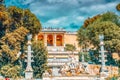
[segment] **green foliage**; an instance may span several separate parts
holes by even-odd
[[[2,60],[6,59],[3,57],[7,57],[5,58],[9,57],[9,61],[7,63],[11,61],[12,62],[13,62],[18,59],[17,55],[21,48],[20,45],[21,42],[24,41],[26,34],[27,36],[28,30],[26,28],[22,27],[19,28],[14,31],[15,32],[8,33],[3,37],[2,38],[0,42],[2,44],[1,47],[0,53],[1,55],[4,59]],[[5,55],[7,56],[4,56]]]
[[[1,69],[0,74],[3,76],[10,78],[16,79],[21,77],[20,73],[21,71],[21,69],[19,65],[15,65],[10,64],[3,66]]]
[[[89,52],[90,58],[90,62],[92,62],[94,64],[100,64],[99,58],[101,58],[99,56],[100,54],[98,50],[96,50],[90,49]]]
[[[110,21],[114,23],[118,26],[120,26],[120,20],[119,22],[120,18],[120,17],[114,13],[112,12],[107,12],[101,15],[103,16],[100,17],[100,21]]]
[[[5,6],[4,8],[4,6],[0,6],[0,38],[5,35],[6,28],[9,26],[10,22],[10,20],[8,12],[4,11]],[[3,11],[2,12],[2,10],[3,10]]]
[[[120,39],[119,33],[120,35],[120,29],[118,25],[120,23],[118,23],[119,21],[118,16],[111,12],[106,12],[108,13],[103,14],[100,18],[95,21],[93,21],[95,22],[89,25],[85,28],[80,28],[79,32],[78,30],[78,36],[77,34],[78,38],[78,40],[80,47],[81,45],[81,43],[86,43],[89,39],[89,42],[93,44],[94,46],[98,48],[99,46],[99,36],[100,34],[104,34],[105,38],[104,40],[105,42],[106,48],[107,50],[110,46],[110,49],[113,49],[115,51],[119,50],[119,45],[118,43],[120,42],[119,38]]]
[[[120,34],[119,36],[120,32],[120,28],[115,24],[109,21],[106,21],[102,22],[97,22],[88,26],[87,31],[88,29],[87,35],[88,33],[88,36],[92,43],[98,47],[99,45],[99,35],[102,34],[104,35],[105,39],[104,40],[106,49],[108,49],[108,48],[116,50],[115,48],[120,41]]]
[[[89,18],[84,21],[84,25],[82,26],[86,27],[94,22],[101,17],[101,15],[97,15],[91,18]]]
[[[80,47],[84,48],[88,48],[89,47],[90,49],[92,44],[94,47],[97,51],[98,52],[91,51],[93,52],[93,56],[91,56],[92,61],[91,59],[91,61],[95,62],[95,63],[99,63],[100,62],[96,62],[94,61],[96,61],[100,58],[98,57],[99,53],[98,51],[99,49],[99,42],[100,44],[99,35],[102,34],[103,34],[105,39],[104,40],[105,46],[105,50],[110,50],[110,53],[114,52],[118,52],[119,54],[120,48],[120,34],[119,36],[120,32],[120,26],[119,28],[120,23],[120,21],[119,23],[120,18],[119,16],[111,12],[108,12],[103,14],[93,22],[88,25],[87,26],[87,27],[84,26],[78,30],[78,35],[77,33],[78,39],[78,40]],[[106,63],[109,64],[114,64],[112,63],[116,64],[115,60],[113,60],[113,59],[110,55],[109,53],[107,59],[110,60]],[[86,47],[81,47],[84,46]],[[87,44],[88,43],[90,44]]]
[[[43,73],[44,73],[47,68],[47,51],[42,42],[40,41],[33,41],[33,45],[32,48],[34,52],[33,54],[34,58],[32,59],[36,62],[33,62],[32,66],[33,64],[34,76],[36,78],[41,78]]]
[[[35,34],[39,32],[41,28],[41,25],[39,21],[34,14],[32,14],[30,10],[26,9],[28,10],[24,10],[23,15],[24,15],[23,18],[23,26],[25,26],[30,32],[31,33],[34,35]]]
[[[65,50],[68,51],[72,51],[72,52],[76,50],[76,47],[74,45],[70,44],[66,44],[65,46]]]
[[[11,24],[11,28],[10,26],[9,31],[12,31],[20,27],[20,26],[24,26],[22,24],[23,20],[22,22],[23,16],[23,10],[20,8],[14,7],[16,6],[10,6],[12,7],[8,7],[7,12],[8,10],[10,17],[11,15],[11,22],[12,20]]]
[[[120,10],[120,2],[119,4],[117,4],[116,8],[119,12]]]
[[[33,13],[30,12],[32,11],[25,9],[27,10],[24,10],[20,8],[14,6],[8,7],[6,8],[4,5],[0,4],[0,66],[1,70],[2,68],[4,69],[7,65],[7,70],[13,70],[13,72],[16,67],[16,64],[20,64],[19,61],[24,61],[21,59],[25,59],[23,58],[24,52],[24,50],[23,50],[26,44],[26,36],[28,33],[32,33],[34,38],[34,35],[40,31],[41,27],[41,25],[39,21]],[[13,75],[15,77],[20,75],[17,75],[17,73],[11,72],[11,73],[10,75],[10,71],[9,74],[6,75],[10,77]],[[22,51],[22,55],[18,56],[19,51]],[[4,77],[6,74],[4,75],[3,73]],[[8,65],[9,64],[11,65]]]
[[[31,13],[31,11],[27,9],[25,10],[20,9],[22,8],[18,8],[14,6],[12,6],[8,8],[8,11],[11,17],[11,22],[12,20],[10,30],[11,31],[21,26],[23,26],[29,30],[31,34],[32,33],[33,35],[39,32],[41,28],[41,25],[39,21],[33,13]]]
[[[86,43],[91,41],[89,39],[86,31],[87,31],[85,27],[84,29],[83,25],[78,32],[77,36],[79,36],[77,38],[79,46],[84,49],[87,48],[88,44],[89,43]]]
[[[34,35],[40,31],[41,27],[41,25],[39,21],[33,13],[31,13],[31,11],[27,9],[25,10],[22,9],[17,7],[13,6],[6,8],[5,6],[1,5],[0,6],[0,37],[4,36],[5,34],[6,33],[11,32],[18,28],[22,26],[28,29],[30,33],[32,33]]]
[[[82,61],[82,55],[84,55],[84,60],[85,62],[89,62],[90,60],[90,56],[88,52],[80,52],[79,55],[79,61]]]
[[[101,14],[97,15],[96,15],[91,18],[86,19],[84,22],[83,27],[85,28],[89,26],[89,25],[94,23],[95,22],[99,19],[101,20],[99,21],[110,21],[118,25],[119,27],[120,25],[120,21],[119,23],[120,17],[119,16],[112,12],[106,12],[106,13],[99,15]]]

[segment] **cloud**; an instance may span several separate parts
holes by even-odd
[[[46,26],[50,27],[48,26],[57,27],[63,27],[67,29],[67,30],[71,30],[75,31],[76,30],[83,24],[84,20],[95,15],[100,14],[107,11],[112,11],[117,13],[118,14],[115,9],[115,8],[117,4],[118,2],[119,4],[119,0],[6,0],[6,5],[9,6],[13,5],[16,6],[23,8],[29,8],[32,12],[33,13],[37,16],[42,24],[42,26]]]
[[[51,20],[51,19],[44,23],[43,26],[48,27],[50,26],[55,27],[63,26],[64,25],[68,25],[64,22],[67,22],[67,17],[59,17],[61,18],[56,18]],[[59,25],[60,26],[58,26],[58,25]]]
[[[69,30],[72,31],[76,31],[83,23],[85,19],[85,17],[84,16],[80,16],[75,15],[71,16],[67,16],[56,18],[51,20],[51,19],[41,25],[43,25],[43,27],[58,27],[65,28],[68,32]]]
[[[79,21],[84,21],[85,19],[85,17],[81,16],[76,16],[76,20]]]
[[[92,16],[96,14],[100,14],[104,12],[111,11],[115,11],[115,8],[118,3],[119,2],[114,2],[114,3],[100,4],[96,5],[92,5],[88,7],[87,6],[80,8],[79,7],[79,11],[89,15]]]

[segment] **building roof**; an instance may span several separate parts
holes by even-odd
[[[67,34],[72,34],[76,35],[78,33],[76,32],[66,31],[65,29],[61,28],[55,28],[50,27],[46,28],[42,28],[42,32],[51,32],[49,33],[54,32],[59,32],[62,33],[60,32]]]
[[[66,30],[62,28],[55,28],[49,27],[47,28],[42,28],[42,32],[66,32]]]

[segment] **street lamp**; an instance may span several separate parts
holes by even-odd
[[[99,35],[100,43],[100,47],[101,51],[100,49],[101,56],[100,54],[101,60],[101,75],[104,75],[105,69],[105,61],[106,63],[105,57],[106,57],[104,53],[106,52],[104,49],[104,44],[103,39],[104,41],[104,35]]]

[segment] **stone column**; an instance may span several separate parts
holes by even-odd
[[[56,47],[56,34],[54,34],[54,47]]]
[[[47,45],[47,34],[44,34],[44,44],[46,48]]]
[[[84,57],[84,49],[81,49],[81,53],[82,53],[81,57],[82,61],[80,62],[84,63],[85,62]]]
[[[100,49],[101,57],[100,55],[101,59],[101,76],[105,75],[104,74],[105,68],[105,61],[106,63],[105,57],[105,53],[106,51],[104,49],[104,44],[103,39],[104,41],[104,35],[99,35],[100,43],[100,47],[101,51]]]
[[[27,66],[25,72],[25,79],[32,79],[33,77],[33,70],[31,64],[33,61],[31,58],[32,58],[32,54],[31,54],[33,51],[31,49],[32,42],[31,44],[32,35],[30,34],[27,36],[28,40],[28,50],[26,51],[27,53],[27,58],[26,63],[27,61]]]
[[[63,33],[63,43],[62,41],[64,48],[66,44],[65,43],[65,35]]]

